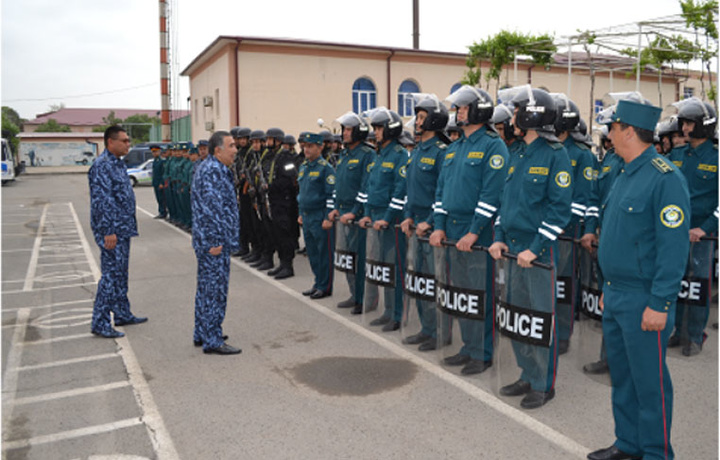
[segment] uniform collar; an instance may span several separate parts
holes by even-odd
[[[657,153],[654,146],[650,145],[641,155],[629,163],[626,163],[624,167],[626,174],[632,174],[638,170],[645,164],[654,158]]]
[[[388,145],[380,149],[380,154],[382,154],[393,151],[396,145],[398,145],[398,141],[396,139],[392,139]]]
[[[686,153],[694,152],[698,156],[703,156],[707,152],[714,150],[714,146],[711,139],[706,139],[704,142],[697,146],[697,148],[693,148],[688,142],[686,145]]]
[[[416,147],[416,149],[426,149],[436,144],[438,137],[439,136],[435,135],[434,136],[427,140],[419,142]]]
[[[469,137],[465,137],[464,132],[462,139],[470,142],[474,142],[484,135],[487,131],[487,127],[486,125],[482,125],[479,129],[472,133]]]

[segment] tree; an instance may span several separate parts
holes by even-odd
[[[103,132],[109,127],[115,125],[120,125],[124,121],[120,118],[116,118],[115,111],[110,111],[107,117],[102,117],[103,124],[102,126],[98,126],[92,129],[93,132]]]
[[[56,119],[52,118],[46,122],[40,125],[36,128],[35,132],[72,132],[69,126],[58,123]]]
[[[16,137],[18,133],[22,131],[25,120],[21,118],[15,110],[6,106],[2,106],[2,138],[6,138],[11,145],[12,145],[14,153],[18,151],[19,139]]]
[[[546,66],[552,64],[552,57],[557,49],[552,37],[546,34],[537,36],[527,35],[503,30],[497,34],[469,47],[469,52],[466,64],[469,68],[462,82],[473,86],[479,84],[482,76],[481,62],[489,61],[490,66],[485,76],[487,89],[491,80],[495,80],[499,87],[499,80],[504,66],[513,62],[517,55],[529,55],[535,64]]]
[[[149,142],[150,138],[150,133],[152,126],[160,124],[160,119],[157,117],[151,117],[146,114],[136,114],[129,116],[122,122],[123,126],[127,129],[134,144],[144,142]]]
[[[691,0],[680,0],[682,14],[686,21],[686,25],[693,28],[696,32],[696,45],[699,56],[704,66],[701,75],[701,86],[702,94],[715,102],[716,113],[718,103],[716,89],[711,78],[709,78],[709,85],[710,87],[706,93],[704,81],[704,72],[706,68],[709,76],[712,76],[711,67],[711,60],[718,57],[717,43],[718,39],[718,30],[716,20],[718,8],[718,0],[712,0]],[[703,47],[700,42],[699,33],[704,34],[705,38],[705,43]],[[714,45],[711,48],[711,39]]]

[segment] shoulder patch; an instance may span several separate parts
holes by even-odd
[[[548,141],[548,145],[554,150],[559,150],[565,147],[562,144],[558,142],[554,142]]]
[[[668,205],[661,210],[660,217],[662,224],[665,226],[673,229],[678,227],[683,224],[684,218],[684,214],[682,210],[679,206],[675,205]]]
[[[406,177],[407,167],[404,165],[399,168],[399,172],[400,176],[404,178]]]
[[[571,183],[571,177],[569,173],[565,171],[561,171],[556,174],[555,181],[558,186],[562,188],[567,188]]]
[[[489,160],[489,164],[492,169],[501,169],[504,165],[505,161],[502,155],[498,154],[491,156]]]
[[[592,167],[585,167],[583,171],[583,176],[586,180],[591,181],[593,180],[594,175],[594,171]]]
[[[328,164],[326,160],[321,158],[322,159],[319,159],[318,163],[321,165],[326,165]]]
[[[659,157],[657,157],[650,161],[654,167],[663,174],[669,173],[673,170],[672,166],[665,160]]]
[[[334,185],[335,183],[335,176],[332,174],[331,174],[327,176],[326,181],[329,185]]]

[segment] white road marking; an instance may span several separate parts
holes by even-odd
[[[60,302],[42,305],[35,306],[31,306],[16,308],[3,309],[2,312],[3,314],[16,312],[22,309],[27,309],[31,310],[38,309],[44,309],[56,307],[61,306],[69,306],[74,305],[79,303],[83,303],[94,302],[94,299],[83,299],[79,300],[76,300]]]
[[[10,344],[10,348],[6,360],[6,368],[2,380],[2,391],[3,441],[10,432],[9,424],[12,419],[12,415],[17,391],[18,377],[18,373],[17,369],[20,365],[23,347],[22,339],[25,337],[30,310],[28,309],[21,309],[18,313],[16,322],[19,326],[14,332]]]
[[[17,369],[19,371],[25,371],[43,369],[57,367],[81,363],[97,361],[106,359],[119,358],[118,353],[107,353],[98,355],[62,360],[39,364],[33,365],[22,366]]]
[[[42,240],[42,232],[44,227],[49,205],[47,204],[43,206],[43,210],[38,227],[36,238],[33,247],[30,262],[27,271],[23,288],[23,291],[28,291],[32,290],[34,280],[37,266],[38,258]]]
[[[69,202],[69,207],[73,217],[76,227],[78,233],[80,238],[82,247],[94,278],[97,283],[100,279],[101,275],[101,271],[96,262],[90,249],[89,244],[74,208],[73,204]]]
[[[32,341],[28,341],[22,343],[26,347],[30,346],[39,345],[53,344],[59,342],[90,338],[94,337],[91,333],[87,333],[79,334],[65,336],[55,337],[47,339]]]
[[[130,382],[124,380],[107,384],[87,387],[77,388],[69,390],[51,393],[47,393],[35,396],[14,399],[13,405],[19,405],[32,404],[79,396],[114,390],[130,386]]]

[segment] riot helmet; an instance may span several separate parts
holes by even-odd
[[[532,88],[527,84],[524,89],[515,96],[512,101],[513,105],[517,107],[516,124],[518,128],[524,131],[531,130],[553,132],[557,113],[555,102],[548,92],[541,89]]]
[[[557,117],[555,121],[555,133],[568,132],[572,132],[578,124],[580,120],[580,115],[578,106],[564,94],[560,93],[552,94],[556,107],[557,113]]]
[[[370,129],[366,122],[361,117],[355,113],[350,111],[339,117],[335,120],[344,128],[352,128],[351,143],[361,142],[367,139]]]
[[[446,98],[446,101],[457,107],[461,107],[468,106],[468,117],[467,122],[459,122],[456,117],[456,123],[459,127],[465,124],[474,125],[485,123],[489,121],[492,117],[494,104],[492,99],[487,92],[481,89],[473,87],[469,85],[464,85]]]
[[[421,110],[427,113],[427,116],[420,128],[423,131],[432,131],[436,132],[444,130],[448,123],[449,118],[449,114],[447,109],[442,102],[439,101],[436,95],[432,94],[426,96],[415,104],[414,111],[416,115]],[[416,134],[419,134],[416,129]]]
[[[241,127],[237,126],[230,129],[230,134],[233,138],[237,138],[241,137],[239,134]]]
[[[514,128],[512,124],[512,120],[514,108],[511,103],[500,103],[494,109],[493,116],[490,121],[493,126],[498,125],[502,125],[503,129],[503,136],[506,142],[510,142],[511,140],[515,139]]]
[[[399,138],[403,129],[401,117],[395,112],[384,107],[376,109],[371,117],[371,125],[374,127],[383,127],[383,142]]]
[[[679,127],[682,131],[682,124],[689,121],[696,123],[693,129],[689,134],[689,138],[700,139],[714,139],[717,122],[715,109],[708,103],[702,101],[696,97],[692,97],[672,104],[679,109],[677,116],[679,123]]]

